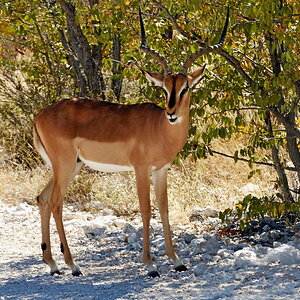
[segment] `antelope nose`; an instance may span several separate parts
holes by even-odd
[[[176,113],[176,110],[175,110],[171,113],[167,112],[167,117],[171,123],[175,122],[177,119],[177,117],[175,113]]]

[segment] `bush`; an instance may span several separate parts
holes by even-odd
[[[298,216],[299,219],[300,215],[300,202],[288,202],[284,201],[283,197],[279,192],[269,197],[266,196],[259,198],[249,194],[236,204],[234,209],[229,208],[225,210],[219,214],[220,219],[224,222],[239,222],[240,229],[243,231],[250,223],[252,221],[256,219],[260,220],[267,216],[276,219],[281,219],[287,217],[291,214]]]

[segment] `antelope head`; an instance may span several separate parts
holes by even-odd
[[[179,72],[180,73],[173,73],[171,68],[166,59],[159,53],[148,46],[147,43],[141,10],[139,8],[139,14],[141,33],[141,44],[140,49],[145,53],[150,55],[157,60],[164,70],[164,74],[157,73],[153,73],[143,70],[142,71],[148,80],[156,86],[161,87],[165,93],[166,101],[166,108],[165,112],[170,124],[177,124],[181,122],[184,116],[188,112],[190,100],[190,89],[194,86],[202,79],[202,75],[205,69],[205,64],[203,67],[197,68],[192,72],[188,73],[188,69],[196,59],[202,55],[218,51],[223,46],[229,22],[229,8],[227,11],[226,21],[218,44],[212,46],[202,47],[190,55],[183,64]]]

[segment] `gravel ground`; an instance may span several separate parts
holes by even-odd
[[[75,207],[66,206],[64,212],[65,226],[70,246],[76,262],[80,265],[83,276],[73,277],[70,270],[64,265],[54,224],[52,221],[52,249],[57,262],[64,274],[51,276],[47,265],[42,262],[40,244],[41,240],[39,216],[37,207],[31,206],[24,202],[16,206],[10,206],[0,200],[0,299],[114,299],[284,299],[299,299],[300,291],[300,247],[298,231],[288,228],[277,228],[273,223],[264,224],[259,232],[254,234],[247,240],[238,235],[233,237],[219,235],[219,221],[210,214],[188,226],[179,226],[174,229],[174,239],[179,253],[188,268],[187,272],[176,273],[164,253],[164,248],[160,223],[153,219],[152,248],[161,277],[148,278],[146,269],[140,261],[141,237],[140,220],[134,220],[129,223],[106,212],[97,215],[77,211]]]

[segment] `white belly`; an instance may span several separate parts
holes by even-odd
[[[86,165],[89,167],[98,171],[105,172],[117,172],[128,171],[132,171],[134,170],[132,166],[126,166],[109,164],[105,164],[92,161],[84,159],[83,157],[79,155],[79,159]]]

